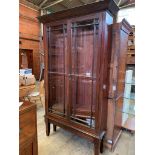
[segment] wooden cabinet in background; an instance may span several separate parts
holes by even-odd
[[[32,69],[32,74],[33,72],[33,50],[27,49],[19,49],[19,69],[23,69],[28,68]]]
[[[38,155],[38,151],[37,134],[37,128],[36,111],[36,105],[27,101],[26,101],[20,106],[19,113],[19,154],[22,155]]]
[[[111,46],[112,47],[110,60],[109,63],[109,84],[108,103],[108,108],[107,125],[106,144],[110,149],[114,150],[114,149],[122,131],[122,125],[123,105],[124,94],[125,78],[126,69],[127,51],[128,34],[133,30],[126,20],[122,20],[122,22],[113,24],[111,28],[112,29]]]
[[[53,123],[53,128],[56,132],[56,126],[59,126],[72,132],[82,137],[86,138],[94,143],[94,154],[97,155],[103,151],[103,141],[107,132],[107,114],[110,118],[108,109],[109,107],[109,99],[114,100],[123,89],[122,85],[118,87],[116,86],[118,82],[117,77],[113,71],[117,73],[121,76],[124,75],[123,69],[125,61],[123,60],[124,56],[124,50],[127,46],[127,42],[126,38],[128,34],[127,29],[130,29],[130,25],[125,20],[119,24],[113,25],[113,21],[118,10],[117,6],[113,0],[106,0],[67,10],[38,17],[40,21],[44,24],[45,62],[45,94],[46,110],[45,114],[46,126],[46,131],[47,137],[50,133],[50,123]],[[117,95],[112,96],[108,95],[112,86],[111,94],[115,94],[118,89]],[[109,69],[113,66],[117,67],[109,72]],[[112,57],[115,55],[120,55],[118,59]],[[117,61],[119,61],[120,67],[118,71],[118,68]],[[112,116],[116,115],[114,110],[111,115]],[[114,127],[110,132],[114,133]]]
[[[129,35],[128,40],[128,47],[127,58],[127,62],[126,60],[127,65],[135,65],[135,26],[132,26],[132,31]]]

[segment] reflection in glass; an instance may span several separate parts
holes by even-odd
[[[48,74],[49,82],[49,106],[50,111],[63,115],[66,114],[65,95],[65,91],[66,87],[65,82],[65,54],[67,42],[67,40],[66,25],[64,24],[60,25],[54,26],[49,27],[48,32],[48,38],[49,44],[48,42],[49,48],[48,56],[49,66],[49,70]]]
[[[96,19],[91,19],[93,20],[88,20],[77,22],[72,23],[72,53],[71,52],[72,57],[71,80],[72,86],[71,91],[72,89],[72,119],[79,122],[83,123],[83,124],[93,128],[95,127],[95,114],[96,92],[96,75],[97,57],[97,53],[98,49],[97,45],[98,37],[98,20]]]

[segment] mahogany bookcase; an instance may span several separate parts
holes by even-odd
[[[111,56],[116,53],[121,53],[120,48],[116,45],[123,43],[123,47],[127,46],[126,42],[122,40],[124,36],[127,37],[126,29],[130,27],[124,19],[124,31],[118,26],[112,26],[114,20],[117,12],[119,9],[113,0],[106,0],[102,1],[54,13],[38,17],[39,21],[44,24],[44,37],[45,59],[45,113],[46,131],[47,137],[50,133],[50,123],[52,123],[54,131],[56,131],[56,126],[58,126],[68,130],[82,137],[86,138],[94,143],[94,154],[97,155],[103,151],[103,142],[105,138],[107,130],[107,120],[108,112],[109,97],[111,85],[114,85],[110,79],[113,75],[110,71],[115,70],[109,67],[113,64]],[[125,36],[114,35],[115,27],[117,28],[116,33],[121,33]],[[118,90],[116,89],[111,91]]]

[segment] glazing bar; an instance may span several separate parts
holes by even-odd
[[[88,122],[84,120],[80,119],[76,117],[71,116],[71,118],[82,122],[88,124]]]
[[[76,68],[77,68],[76,72],[78,75],[78,56],[77,43],[77,31],[78,30],[74,29],[75,35],[75,46],[76,60]],[[76,108],[75,110],[78,98],[78,92],[77,94],[78,88],[78,78],[77,76],[75,80],[76,80],[75,90],[76,88],[75,94],[76,92],[76,97],[75,102],[73,108],[74,106],[74,117],[75,115]],[[75,27],[76,27],[76,25],[78,24],[74,23]]]
[[[51,31],[56,31],[63,30],[67,30],[67,28],[65,27],[61,27],[63,28],[52,29],[51,27]]]
[[[61,75],[68,75],[66,73],[56,72],[49,71],[48,73],[50,74]]]
[[[93,43],[93,51],[92,64],[92,77],[94,76],[93,72],[94,74],[94,57],[95,49],[95,45],[96,41],[95,43],[96,39],[96,25],[94,25],[94,30]],[[92,90],[91,103],[91,118],[90,127],[92,127],[92,114],[93,116],[92,107],[94,98],[93,97],[93,79],[92,81]],[[95,20],[94,18],[94,22],[95,24]]]
[[[64,63],[64,76],[65,74],[65,28],[64,30],[65,26],[63,23],[63,49]],[[64,104],[63,111],[65,115],[65,75],[64,77]]]
[[[94,22],[91,24],[79,25],[73,26],[70,28],[76,28],[80,27],[93,26],[91,25],[95,26],[93,25],[99,25],[99,23],[94,23]]]

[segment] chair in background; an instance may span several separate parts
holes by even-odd
[[[35,88],[35,85],[31,85],[29,86],[20,86],[19,89],[19,100],[22,101],[26,100],[28,98],[28,94],[31,94]]]
[[[38,91],[30,93],[28,96],[29,101],[32,101],[33,102],[34,100],[35,104],[37,100],[40,100],[40,101],[44,108],[44,101],[41,101],[43,100],[45,95],[44,86],[44,80],[43,80],[39,82],[39,87]]]

